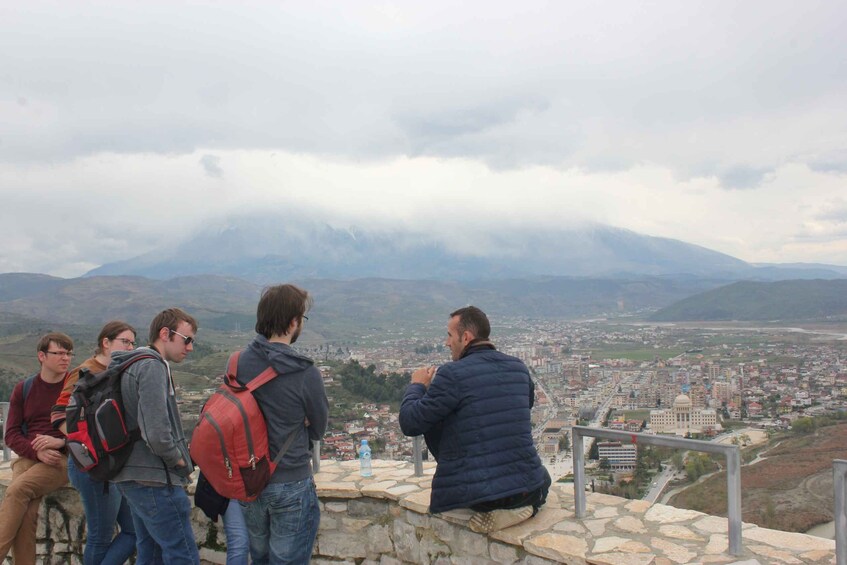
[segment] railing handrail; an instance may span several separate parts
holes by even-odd
[[[602,428],[594,428],[583,426],[572,426],[572,430],[575,512],[578,519],[584,518],[586,513],[586,501],[584,467],[585,459],[583,436],[615,440],[627,443],[653,445],[703,452],[720,454],[726,456],[727,478],[727,506],[729,549],[731,555],[737,556],[742,554],[741,493],[740,468],[740,451],[737,445],[726,445],[705,441],[651,434],[627,432]]]
[[[834,511],[836,554],[836,565],[847,565],[847,531],[844,530],[847,528],[847,496],[845,496],[845,485],[847,485],[847,460],[841,460],[835,459],[833,463],[834,493]]]

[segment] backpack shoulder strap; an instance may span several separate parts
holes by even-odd
[[[274,369],[270,366],[258,375],[243,387],[252,392],[265,384],[278,375],[278,373]],[[237,351],[230,356],[227,368],[227,377],[231,378],[234,382],[237,375],[237,366],[241,351]]]
[[[40,373],[36,373],[26,378],[23,383],[22,392],[22,398],[23,402],[26,402],[27,398],[34,383],[36,379]]]
[[[273,461],[274,465],[278,464],[282,457],[287,451],[293,442],[299,430],[295,428],[295,430],[291,432],[285,443],[278,454],[276,456]]]

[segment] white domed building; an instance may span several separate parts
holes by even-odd
[[[681,435],[709,433],[719,429],[716,411],[712,409],[693,409],[692,402],[688,396],[681,394],[675,398],[672,408],[663,410],[650,410],[650,429],[655,433],[661,433]]]

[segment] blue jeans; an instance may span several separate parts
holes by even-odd
[[[136,545],[135,530],[128,504],[114,484],[100,482],[92,479],[88,473],[76,469],[73,459],[68,457],[68,476],[71,483],[78,492],[82,501],[86,519],[86,543],[83,556],[83,565],[122,565],[135,553]],[[115,536],[115,527],[116,521],[121,531]]]
[[[136,530],[138,554],[135,565],[161,564],[176,565],[199,565],[199,554],[190,521],[191,503],[184,489],[179,486],[146,486],[134,481],[118,482],[117,487],[129,504]]]
[[[249,539],[248,532],[244,516],[240,504],[235,500],[230,500],[227,509],[222,518],[226,539],[226,565],[247,565],[249,554]]]
[[[310,477],[302,480],[286,483],[270,483],[254,502],[240,502],[249,533],[250,541],[250,552],[254,565],[289,565],[307,564],[310,559],[318,529],[320,513],[314,480]]]

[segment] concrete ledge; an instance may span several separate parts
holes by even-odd
[[[419,563],[435,564],[522,563],[541,565],[549,563],[622,565],[639,564],[666,565],[688,563],[764,564],[775,563],[835,564],[834,541],[803,534],[780,532],[745,523],[743,533],[744,555],[736,557],[727,554],[727,519],[661,505],[598,494],[588,494],[588,516],[583,520],[575,520],[572,485],[553,484],[547,505],[530,521],[486,536],[470,531],[466,526],[472,512],[462,510],[433,515],[427,513],[434,463],[426,463],[424,477],[414,477],[411,463],[373,460],[373,477],[360,478],[357,461],[323,461],[316,480],[323,515],[312,563],[384,564]],[[39,554],[45,563],[79,563],[84,541],[84,522],[79,498],[69,486],[46,498],[39,516]],[[193,511],[193,525],[204,563],[225,563],[225,541],[222,528],[210,523],[197,508]],[[0,464],[0,495],[11,476],[7,464]]]

